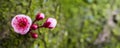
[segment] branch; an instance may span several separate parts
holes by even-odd
[[[47,48],[46,42],[44,38],[42,40],[44,44],[44,47]]]
[[[44,48],[47,48],[47,46],[46,42],[44,38],[44,36],[40,31],[40,29],[38,29],[38,31],[42,38],[41,39],[44,44]]]

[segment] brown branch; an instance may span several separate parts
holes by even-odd
[[[40,29],[38,29],[38,32],[41,36],[42,37],[41,40],[44,44],[44,48],[47,48],[47,46],[44,35],[40,32]],[[39,28],[43,27],[41,26],[39,27],[37,28]]]
[[[44,38],[42,40],[44,44],[44,47],[47,48],[46,42]]]

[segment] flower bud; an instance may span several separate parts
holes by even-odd
[[[38,34],[36,33],[32,33],[31,31],[31,37],[35,39],[38,38]]]
[[[36,30],[38,27],[38,25],[36,24],[32,24],[31,27],[32,30]]]
[[[46,16],[42,13],[38,13],[36,16],[36,20],[43,20],[45,17]]]
[[[56,19],[52,18],[48,18],[44,24],[43,23],[43,27],[51,29],[55,28],[55,27],[57,23]]]

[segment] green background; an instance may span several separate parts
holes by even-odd
[[[109,10],[115,11],[113,10],[119,10],[120,8],[120,0],[0,0],[0,48],[120,48],[120,35],[119,31],[120,27],[119,18],[119,13],[118,16],[118,21],[117,26],[119,27],[115,28],[114,32],[114,35],[111,35],[109,41],[110,42],[106,42],[99,44],[94,44],[95,41],[100,32],[102,32],[103,28],[107,21],[107,19],[109,15]],[[33,32],[37,32],[39,35],[40,36],[36,39],[34,39],[28,34],[24,35],[20,35],[14,32],[13,28],[11,26],[11,21],[14,16],[18,14],[24,14],[30,16],[34,21],[36,14],[39,12],[41,12],[45,14],[45,19],[38,22],[37,23],[37,24],[42,25],[45,21],[47,18],[52,17],[57,19],[57,25],[55,29],[51,30],[44,28],[39,29]]]

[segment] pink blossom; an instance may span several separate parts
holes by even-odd
[[[42,13],[38,13],[36,16],[36,20],[43,20],[45,17],[46,16]]]
[[[56,19],[52,18],[48,18],[44,24],[43,23],[43,27],[48,28],[50,29],[55,28],[55,27],[57,23]]]
[[[16,15],[12,20],[11,24],[14,29],[15,32],[21,34],[22,35],[26,34],[29,30],[32,23],[32,21],[30,17],[25,15],[19,14],[21,15]]]
[[[32,24],[31,27],[32,30],[36,30],[38,27],[38,25],[36,24]]]
[[[31,34],[32,38],[36,39],[37,37],[38,39],[38,34],[34,32],[29,33]]]

